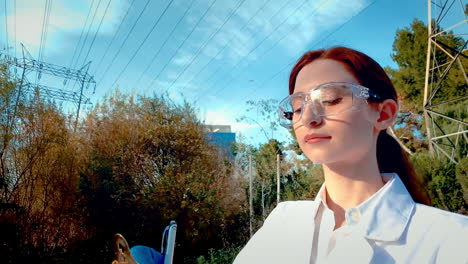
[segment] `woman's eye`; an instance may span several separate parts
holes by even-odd
[[[299,107],[294,109],[294,113],[297,114],[302,112],[302,107]]]
[[[331,106],[339,104],[342,100],[342,98],[335,98],[337,99],[330,100],[326,100],[322,101],[322,104],[326,106]]]

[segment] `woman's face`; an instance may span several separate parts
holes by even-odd
[[[356,99],[357,109],[330,116],[317,116],[310,109],[305,108],[301,120],[294,125],[294,129],[299,145],[304,153],[312,162],[320,164],[329,164],[338,162],[353,163],[363,159],[372,154],[372,151],[375,146],[377,131],[374,127],[374,121],[377,120],[377,111],[373,109],[362,99]],[[328,59],[318,59],[302,68],[297,77],[295,87],[294,93],[311,91],[309,90],[322,84],[330,82],[346,82],[356,84],[360,84],[352,74],[348,72],[344,66],[339,62]]]

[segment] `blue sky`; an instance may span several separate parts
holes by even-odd
[[[124,91],[147,94],[167,92],[174,101],[187,100],[196,104],[201,119],[212,124],[229,124],[235,132],[243,134],[248,142],[258,143],[267,140],[260,134],[258,125],[235,121],[246,111],[246,100],[281,99],[287,95],[287,84],[290,65],[307,50],[338,45],[343,45],[363,51],[385,66],[396,66],[390,56],[396,30],[408,26],[416,18],[427,22],[427,0],[354,0],[350,1],[336,0],[172,0],[86,0],[76,1],[54,0],[5,0],[0,2],[0,50],[11,55],[21,56],[19,43],[24,43],[33,58],[38,58],[42,40],[42,59],[47,62],[78,69],[91,60],[89,72],[97,82],[96,93],[86,92],[95,104],[116,87]],[[70,83],[64,87],[63,80],[48,80],[44,77],[41,82],[50,82],[50,86],[71,90],[79,88]],[[464,18],[450,13],[445,20],[449,25]],[[44,20],[44,10],[49,2],[50,15]],[[275,136],[284,137],[284,133],[277,132]],[[252,112],[250,118],[259,119]],[[261,125],[268,126],[263,121],[257,120]],[[43,20],[49,21],[43,28]]]

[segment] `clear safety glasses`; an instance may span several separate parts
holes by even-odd
[[[328,82],[313,88],[307,92],[293,94],[285,98],[280,102],[279,107],[280,124],[285,127],[290,127],[305,118],[304,115],[326,116],[330,116],[342,113],[347,111],[359,109],[359,105],[363,103],[368,99],[375,101],[379,101],[380,97],[367,88],[356,84],[341,82]]]

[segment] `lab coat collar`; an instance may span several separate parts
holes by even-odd
[[[369,239],[384,241],[395,241],[400,238],[407,226],[416,204],[413,200],[399,177],[396,173],[381,173],[383,179],[388,179],[385,185],[377,192],[368,199],[356,207],[346,210],[346,219],[348,224],[356,226],[356,231],[360,233]],[[317,201],[327,207],[326,203],[325,194],[326,189],[324,184],[323,184],[316,198]],[[357,211],[360,219],[355,223],[351,223],[350,219],[352,214],[356,214]]]

